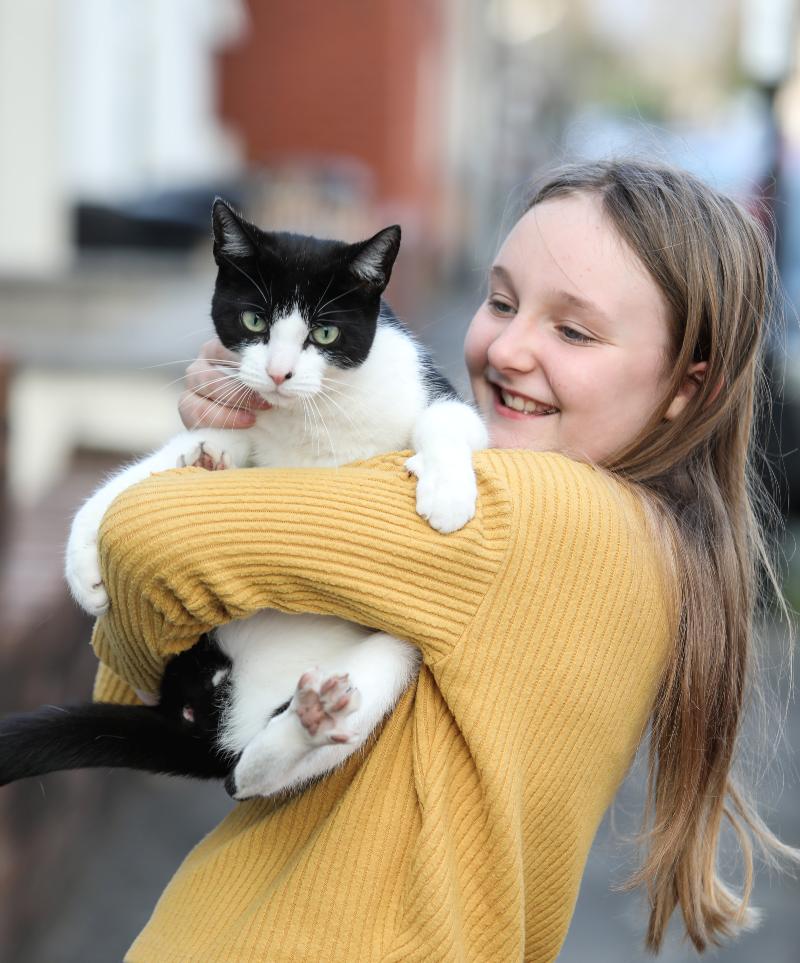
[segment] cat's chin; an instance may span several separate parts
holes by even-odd
[[[293,394],[289,395],[275,392],[265,391],[260,391],[253,389],[257,391],[258,395],[273,408],[288,409],[302,406],[303,402],[309,399],[314,399],[318,392],[308,392],[301,394]]]
[[[285,410],[296,406],[300,404],[300,396],[288,396],[275,393],[269,393],[259,392],[262,399],[266,402],[274,409],[280,408]]]

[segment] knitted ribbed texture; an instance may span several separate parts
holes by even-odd
[[[662,576],[634,497],[600,472],[555,454],[485,452],[476,458],[480,492],[478,517],[462,531],[445,537],[432,531],[414,513],[414,481],[403,473],[403,455],[391,455],[342,469],[166,473],[123,493],[107,515],[101,547],[113,606],[95,629],[98,656],[129,684],[155,690],[164,654],[181,650],[211,626],[265,607],[335,614],[406,637],[420,645],[425,660],[416,689],[407,692],[369,750],[283,806],[259,800],[242,804],[185,860],[127,958],[134,963],[234,961],[477,961],[553,961],[564,939],[591,840],[642,736],[669,644]],[[121,699],[128,690],[107,670],[98,680],[97,697]]]

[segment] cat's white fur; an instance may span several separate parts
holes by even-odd
[[[357,368],[339,369],[326,363],[323,353],[306,344],[308,329],[297,307],[272,324],[269,341],[244,348],[237,379],[263,396],[274,407],[258,414],[254,427],[244,430],[203,429],[180,434],[155,453],[121,471],[94,494],[77,512],[67,544],[66,577],[74,597],[90,614],[102,614],[109,602],[100,574],[97,543],[100,521],[114,498],[126,488],[156,472],[196,462],[201,454],[224,469],[251,465],[267,467],[339,466],[387,451],[411,448],[416,452],[405,464],[417,477],[417,511],[437,529],[448,533],[465,525],[475,512],[476,490],[471,453],[488,443],[484,425],[470,405],[445,397],[429,404],[416,342],[392,324],[380,324],[367,360]],[[418,671],[419,655],[414,647],[384,634],[332,618],[285,614],[269,610],[216,629],[217,644],[231,659],[232,704],[224,719],[223,747],[241,756],[234,772],[235,796],[269,795],[301,785],[330,770],[358,749]],[[327,709],[325,724],[312,735],[298,710],[311,691]],[[294,690],[289,709],[272,716]],[[346,676],[350,681],[334,684],[325,680]]]

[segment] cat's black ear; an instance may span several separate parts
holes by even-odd
[[[256,229],[239,215],[223,198],[215,198],[212,210],[212,219],[214,243],[214,254],[216,259],[219,255],[236,258],[250,257],[256,252]]]
[[[351,246],[352,255],[348,266],[351,272],[360,280],[382,291],[388,284],[395,259],[399,250],[401,235],[401,229],[397,224],[384,229],[366,241]]]

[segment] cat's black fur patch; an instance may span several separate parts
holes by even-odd
[[[0,785],[24,778],[72,768],[119,767],[205,779],[224,779],[234,761],[219,752],[216,743],[221,704],[224,700],[224,691],[213,683],[216,673],[230,669],[230,661],[205,635],[192,649],[175,657],[167,664],[162,682],[160,704],[155,707],[133,706],[99,703],[60,707],[46,706],[35,712],[8,716],[0,722]]]

